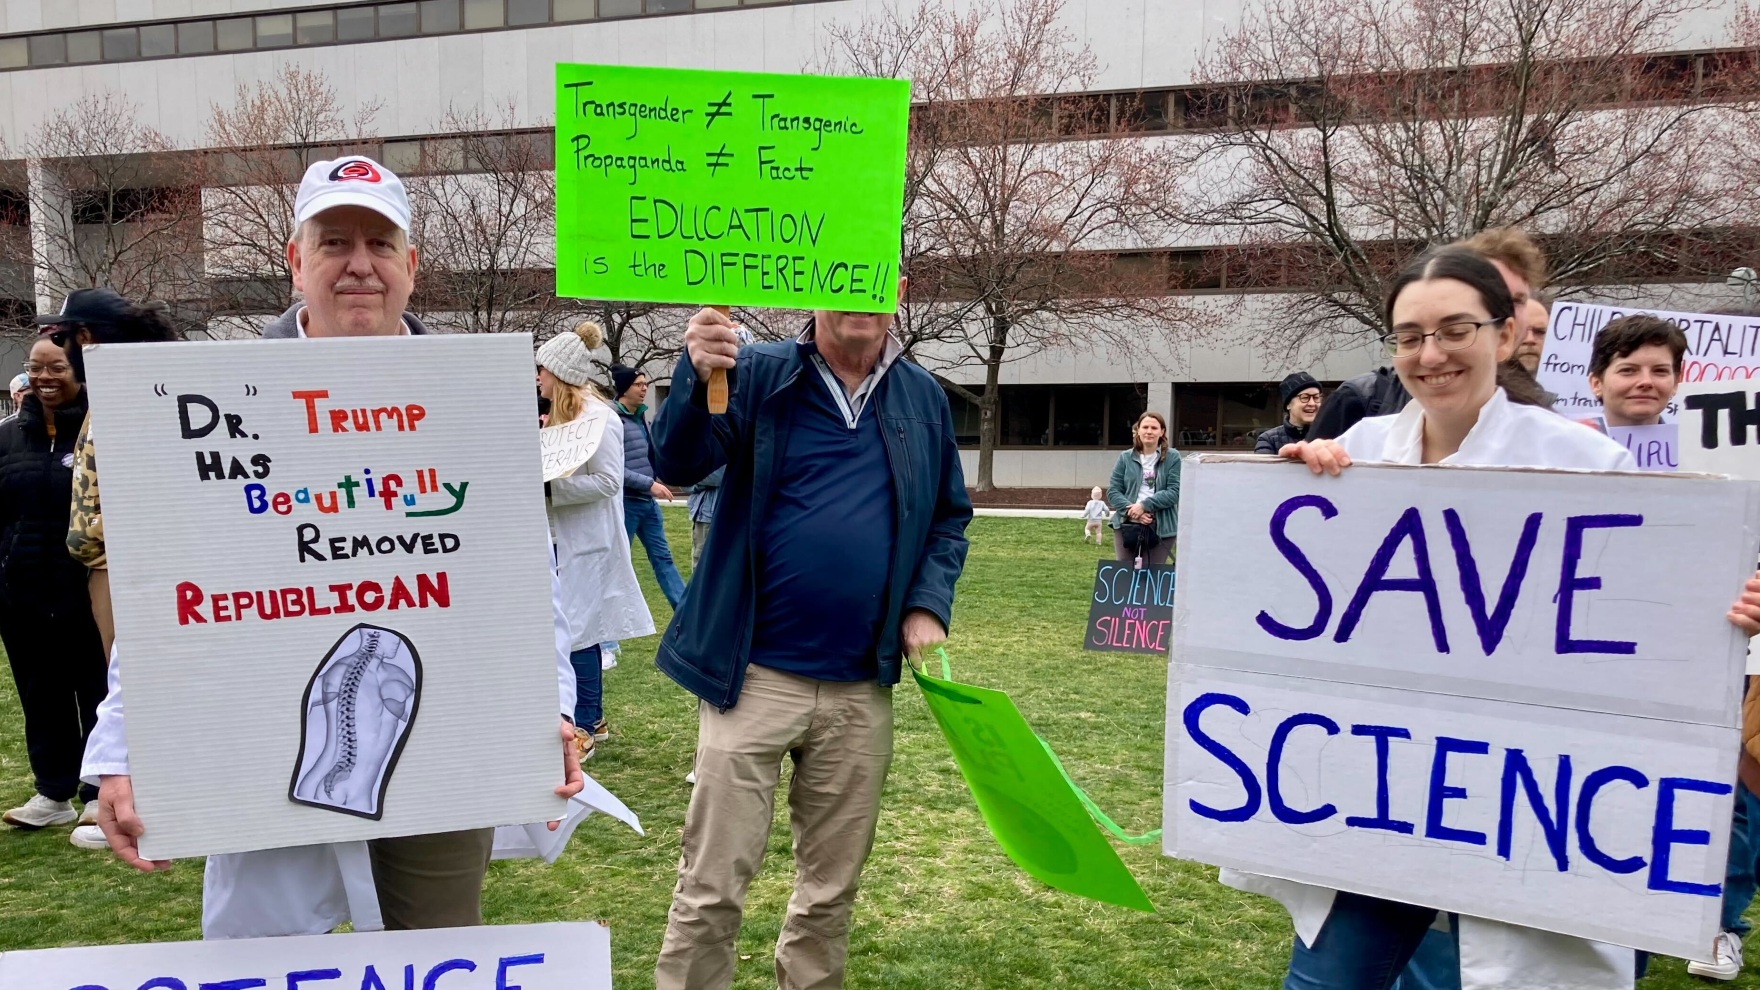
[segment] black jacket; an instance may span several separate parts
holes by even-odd
[[[1305,439],[1336,439],[1363,418],[1399,413],[1411,398],[1391,368],[1382,368],[1347,380],[1325,400]]]
[[[75,400],[60,407],[54,414],[55,438],[50,441],[43,408],[34,393],[24,396],[17,415],[0,424],[0,600],[9,608],[41,609],[58,613],[65,609],[89,609],[86,568],[69,555],[66,542],[70,513],[76,441],[87,412],[86,394],[83,388]]]
[[[1266,430],[1259,434],[1255,446],[1255,454],[1277,454],[1284,445],[1300,441],[1306,438],[1311,427],[1296,427],[1286,418],[1281,425]]]

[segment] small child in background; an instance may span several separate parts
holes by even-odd
[[[1083,542],[1088,543],[1088,537],[1092,535],[1095,545],[1101,545],[1104,519],[1109,515],[1108,506],[1102,499],[1104,491],[1096,485],[1091,491],[1091,498],[1084,508],[1082,517],[1085,522]]]

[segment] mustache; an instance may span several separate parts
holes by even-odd
[[[385,284],[375,279],[366,279],[344,278],[336,283],[333,287],[333,292],[342,292],[363,291],[381,293],[386,291]]]

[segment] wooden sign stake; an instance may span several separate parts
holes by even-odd
[[[715,368],[711,373],[707,386],[707,401],[708,411],[712,414],[726,414],[729,397],[728,377],[725,369]],[[730,306],[715,306],[711,307],[725,316],[730,316]]]

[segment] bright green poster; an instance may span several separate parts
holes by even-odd
[[[1030,875],[1052,887],[1087,898],[1146,911],[1154,910],[1141,888],[1097,827],[1048,752],[1005,693],[929,677],[913,670],[926,702],[945,736],[986,823],[1007,855]]]
[[[557,293],[562,296],[629,301],[885,312],[896,308],[909,85],[901,80],[558,64],[556,125]]]

